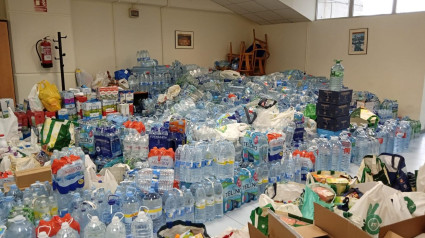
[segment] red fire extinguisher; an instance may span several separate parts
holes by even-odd
[[[49,68],[53,67],[52,54],[52,50],[50,41],[48,38],[48,36],[47,36],[42,39],[38,40],[36,44],[36,51],[41,63],[41,66],[44,68]]]

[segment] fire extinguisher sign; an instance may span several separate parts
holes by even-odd
[[[34,8],[36,12],[47,12],[47,0],[34,0]]]

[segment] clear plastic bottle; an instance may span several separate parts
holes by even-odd
[[[329,85],[329,89],[333,91],[342,91],[344,72],[344,68],[341,64],[341,61],[343,60],[335,60],[335,65],[333,65],[331,69]]]
[[[351,157],[351,142],[347,135],[344,135],[340,137],[342,148],[342,153],[340,165],[340,170],[344,172],[349,172],[350,163]]]
[[[153,221],[152,220],[144,211],[139,211],[139,212],[136,218],[131,225],[131,234],[132,238],[150,238],[154,237]]]
[[[211,221],[215,219],[215,218],[216,217],[211,214],[215,214],[215,203],[214,184],[211,180],[207,179],[203,181],[204,189],[205,189],[206,201],[206,206],[205,211],[207,215],[206,218],[207,221]]]
[[[49,201],[48,197],[43,195],[35,199],[34,204],[34,215],[36,223],[37,225],[37,221],[44,220],[48,221],[51,219]]]
[[[301,183],[301,156],[300,158],[301,154],[299,152],[294,158],[294,176],[295,182],[300,183]]]
[[[142,201],[143,205],[149,209],[148,213],[153,223],[153,230],[155,234],[164,223],[164,218],[162,214],[162,200],[161,196],[152,189],[150,189],[149,193],[144,197]]]
[[[133,151],[132,147],[133,145],[133,141],[134,139],[132,134],[131,133],[127,135],[126,135],[123,141],[123,155],[125,160],[130,160],[133,154],[132,150]]]
[[[49,196],[48,201],[49,199],[50,214],[52,217],[56,215],[58,215],[58,205],[57,201],[53,196]]]
[[[318,153],[318,159],[316,162],[316,171],[323,170],[329,170],[329,168],[328,166],[330,162],[329,162],[331,159],[331,155],[330,146],[328,141],[326,138],[322,138],[319,140]]]
[[[5,234],[5,238],[34,238],[36,237],[35,230],[34,226],[23,216],[19,215],[14,218],[10,219],[9,220],[9,224],[10,224],[7,229]]]
[[[379,154],[386,152],[387,148],[386,148],[388,141],[388,132],[385,126],[381,125],[377,127],[379,128],[378,129],[376,133],[376,137],[380,145],[379,148]]]
[[[108,198],[107,202],[107,206],[105,206],[105,209],[103,209],[101,214],[98,215],[101,216],[101,221],[107,225],[111,223],[113,217],[117,212],[121,212],[121,208],[118,199],[120,198],[116,195],[109,195]]]
[[[195,222],[198,223],[202,223],[206,222],[206,195],[204,187],[203,187],[201,183],[197,184],[196,189],[194,194],[195,204]]]
[[[140,154],[139,159],[143,161],[146,161],[148,157],[149,151],[149,138],[148,134],[145,134],[140,136],[139,144],[140,148]]]
[[[105,238],[125,238],[126,236],[126,231],[125,226],[117,216],[113,216],[111,223],[107,226],[105,234]]]
[[[214,192],[215,206],[214,204],[215,210],[215,217],[218,219],[223,217],[223,188],[221,182],[218,180],[217,179],[214,183]]]
[[[331,158],[329,162],[330,162],[328,166],[330,170],[334,171],[338,171],[340,170],[339,166],[341,159],[342,146],[337,136],[331,136],[331,139],[329,143],[330,144],[331,152]]]
[[[356,143],[357,153],[356,157],[354,161],[355,164],[360,165],[360,164],[365,156],[368,155],[368,138],[364,130],[361,129],[359,133],[356,138]]]
[[[195,200],[192,193],[191,193],[190,189],[185,189],[184,192],[184,197],[185,215],[185,220],[193,222],[195,221],[194,218],[194,206]]]
[[[165,220],[167,222],[171,222],[175,220],[176,214],[177,209],[176,198],[173,193],[169,193],[165,201],[163,209],[164,210]]]
[[[137,199],[134,191],[132,190],[127,189],[126,196],[123,202],[122,213],[123,211],[124,217],[124,222],[126,229],[126,234],[129,235],[131,234],[131,224],[134,218],[136,217],[138,209],[140,205],[138,200]]]
[[[70,227],[70,226],[68,222],[64,222],[61,224],[61,228],[58,232],[55,237],[58,238],[80,238],[80,236],[77,231]]]
[[[92,216],[90,220],[91,220],[84,229],[84,238],[104,238],[106,230],[106,228],[105,224],[102,223],[97,216]]]
[[[23,192],[18,188],[16,184],[12,184],[11,186],[10,184],[10,188],[9,190],[6,194],[6,196],[13,196],[15,201],[16,202],[23,199]]]
[[[181,160],[182,152],[183,148],[182,145],[179,145],[175,152],[175,159],[174,172],[175,172],[174,176],[176,180],[180,181],[181,167]]]

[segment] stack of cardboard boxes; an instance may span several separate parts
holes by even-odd
[[[319,93],[318,103],[316,104],[317,128],[324,130],[335,132],[346,129],[350,126],[350,115],[349,113],[353,90],[349,89],[340,91],[320,90]]]

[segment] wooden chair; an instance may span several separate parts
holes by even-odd
[[[253,47],[253,51],[252,51],[254,56],[253,63],[253,74],[256,75],[265,75],[265,71],[267,59],[269,58],[270,54],[268,47],[268,43],[267,34],[265,34],[265,40],[257,39],[255,33],[255,28],[253,31],[254,38]]]
[[[242,73],[240,74],[253,75],[254,71],[254,51],[248,52],[247,54],[246,49],[245,43],[246,42],[242,41],[240,47],[240,58],[238,72]]]
[[[230,63],[232,63],[232,61],[240,56],[240,54],[233,53],[232,50],[232,42],[230,42],[230,51],[227,55],[227,61]]]

